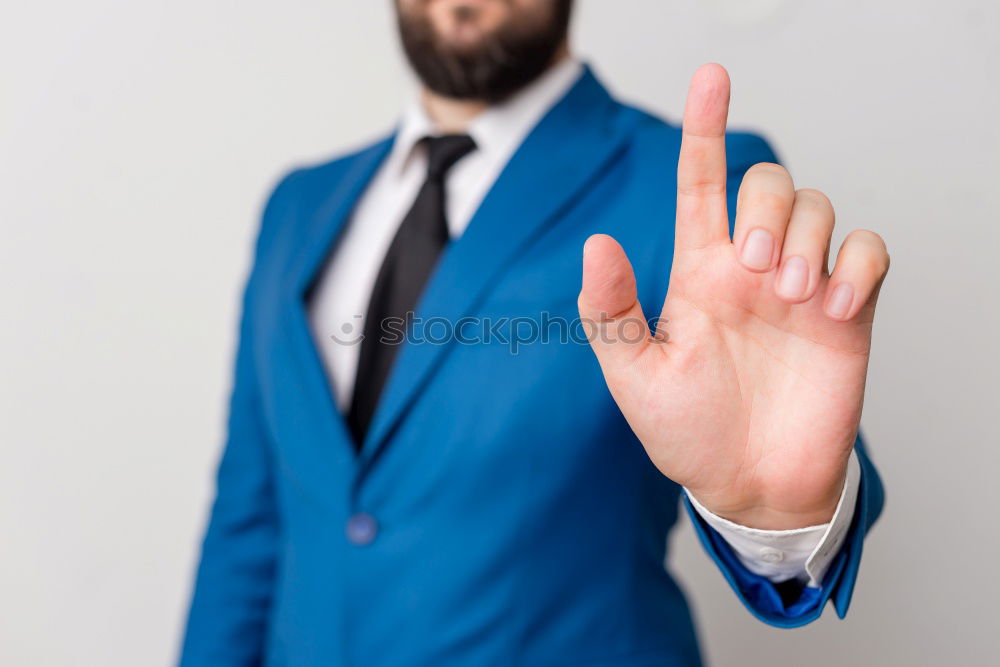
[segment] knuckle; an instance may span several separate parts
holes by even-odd
[[[848,234],[847,239],[853,242],[862,242],[868,244],[874,245],[877,247],[885,248],[884,242],[881,236],[872,231],[864,229],[855,229]]]
[[[726,185],[710,179],[700,179],[678,184],[678,192],[682,195],[697,197],[714,196],[724,196],[727,192]]]
[[[871,256],[866,259],[864,266],[867,273],[873,276],[878,276],[885,272],[887,267],[885,262],[879,258],[874,256]]]
[[[888,272],[890,261],[885,242],[880,235],[869,230],[852,230],[844,240],[839,254],[843,256],[844,263],[854,271],[878,278],[882,277]]]
[[[828,211],[833,212],[833,206],[829,198],[820,190],[809,188],[805,188],[795,191],[795,202],[796,206],[804,206],[812,210],[819,211]]]
[[[813,243],[829,244],[831,235],[835,224],[835,213],[831,203],[824,193],[811,189],[801,189],[796,191],[792,219],[792,225],[798,235],[804,236]]]
[[[782,193],[769,190],[755,190],[747,193],[745,199],[745,203],[750,207],[766,215],[770,216],[787,215],[791,206],[791,201],[789,197]]]
[[[751,167],[746,173],[741,184],[738,203],[752,209],[757,213],[770,216],[788,216],[794,203],[795,193],[788,173],[782,166],[771,163],[758,163]]]
[[[862,245],[870,249],[872,255],[879,257],[882,262],[887,266],[889,261],[889,257],[887,247],[883,238],[878,234],[872,231],[862,229],[860,230],[853,230],[848,236],[844,243],[858,244]]]
[[[775,175],[781,177],[790,178],[790,175],[786,168],[778,164],[769,162],[762,162],[752,165],[747,171],[747,175]]]

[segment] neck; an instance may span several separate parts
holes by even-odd
[[[428,115],[438,130],[443,133],[465,133],[473,119],[489,107],[489,103],[482,100],[462,99],[449,98],[438,94],[423,86],[421,90],[421,100]],[[549,69],[570,56],[568,45],[564,44],[555,55]]]
[[[464,133],[473,119],[485,110],[490,105],[480,100],[466,100],[444,97],[424,87],[421,92],[422,103],[429,117],[440,132],[448,134],[456,133],[457,134]]]

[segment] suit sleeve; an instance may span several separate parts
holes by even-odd
[[[266,235],[277,209],[283,209],[288,187],[287,180],[275,190],[265,210],[252,270],[244,294],[229,412],[226,444],[217,470],[216,493],[203,543],[179,664],[185,667],[205,666],[220,667],[255,665],[262,663],[276,573],[280,530],[273,477],[272,448],[263,419],[253,352],[254,340],[254,299],[263,248],[267,246]]]
[[[868,455],[860,433],[854,445],[861,471],[857,502],[847,535],[840,550],[827,570],[820,587],[813,587],[794,582],[775,584],[765,577],[753,573],[743,566],[735,553],[723,537],[705,522],[685,496],[684,503],[701,543],[745,606],[758,619],[773,626],[789,628],[808,624],[820,616],[828,600],[832,600],[838,616],[843,618],[847,613],[859,569],[864,538],[878,517],[884,504],[884,493],[882,483]],[[759,162],[778,162],[775,153],[761,137],[748,134],[731,134],[727,138],[729,158],[728,197],[731,230],[734,222],[736,195],[744,174],[749,167]]]

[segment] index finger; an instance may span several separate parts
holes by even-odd
[[[676,245],[683,247],[700,247],[729,240],[729,230],[726,202],[726,165],[725,134],[730,92],[729,75],[722,66],[714,63],[701,66],[693,75],[688,94],[682,128],[682,138],[677,177],[677,198]]]

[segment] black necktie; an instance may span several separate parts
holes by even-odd
[[[398,350],[400,341],[381,341],[384,335],[383,322],[390,318],[406,318],[413,310],[449,238],[445,214],[445,174],[458,160],[476,147],[474,141],[468,135],[446,135],[422,140],[426,147],[428,158],[427,176],[412,206],[400,225],[380,268],[367,310],[353,396],[347,420],[356,445],[360,448]]]

